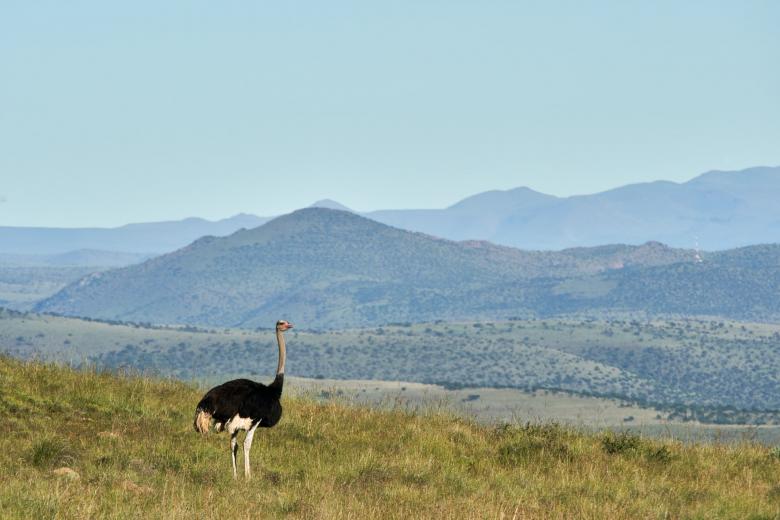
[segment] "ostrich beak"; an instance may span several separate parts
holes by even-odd
[[[288,322],[287,327],[288,329],[292,329],[293,328],[293,324],[289,323]]]

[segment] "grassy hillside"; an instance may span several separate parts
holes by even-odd
[[[780,258],[780,243],[747,247],[709,254],[703,263],[681,263],[665,266],[650,266],[611,271],[602,278],[604,282],[616,286],[608,295],[595,298],[591,303],[595,308],[632,309],[641,309],[650,314],[709,315],[727,316],[734,319],[759,321],[780,321]]]
[[[256,436],[252,455],[254,480],[233,482],[229,468],[228,440],[224,435],[201,437],[191,430],[192,410],[202,391],[181,383],[69,370],[35,363],[22,363],[0,357],[0,398],[5,414],[0,426],[0,503],[4,518],[136,518],[140,510],[146,518],[245,518],[268,517],[315,518],[768,518],[780,515],[780,487],[777,483],[780,461],[776,451],[755,445],[686,445],[606,433],[591,436],[553,425],[484,427],[436,413],[418,415],[389,411],[376,411],[340,404],[319,404],[304,398],[284,398],[285,416],[277,427]]]
[[[440,384],[449,387],[506,387],[524,389],[559,389],[586,395],[613,396],[663,407],[671,419],[726,423],[776,423],[780,418],[780,325],[711,320],[618,320],[554,319],[493,322],[435,323],[421,324],[405,323],[373,328],[336,331],[306,331],[303,324],[289,335],[288,367],[291,375],[314,378],[390,380]],[[84,361],[110,367],[124,367],[187,379],[211,379],[240,373],[262,377],[272,373],[276,365],[276,346],[269,330],[170,328],[105,323],[53,316],[0,311],[0,350],[21,358],[53,359],[78,364]]]

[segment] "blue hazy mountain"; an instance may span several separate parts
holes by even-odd
[[[506,220],[521,215],[528,215],[558,200],[556,197],[540,193],[524,187],[505,191],[493,190],[469,197],[445,209],[395,210],[383,210],[365,213],[365,216],[383,223],[404,229],[418,231],[453,240],[485,240],[501,243],[495,240],[496,234]]]
[[[634,184],[595,194],[559,198],[522,188],[506,191],[490,191],[470,197],[446,209],[434,210],[395,210],[371,212],[365,215],[384,223],[455,240],[478,239],[525,249],[558,249],[614,243],[639,244],[649,241],[658,241],[676,247],[700,247],[711,251],[754,244],[778,242],[780,236],[780,167],[758,167],[735,172],[711,171],[684,183],[662,181]]]
[[[157,254],[169,252],[182,247],[205,235],[222,236],[228,235],[242,228],[255,228],[270,219],[246,214],[239,214],[232,217],[216,221],[210,221],[199,218],[191,218],[175,221],[130,224],[115,228],[55,228],[33,227],[0,227],[0,254],[27,255],[56,255],[82,250],[117,251],[126,253]]]
[[[550,250],[618,243],[638,245],[650,241],[658,241],[676,247],[716,250],[780,241],[780,167],[757,167],[735,172],[711,171],[684,183],[661,181],[629,185],[595,194],[564,197],[546,195],[525,187],[504,191],[488,191],[472,196],[443,209],[415,209],[370,211],[361,215],[385,224],[452,240],[483,240],[523,249]],[[171,252],[188,244],[203,235],[226,236],[242,228],[250,229],[266,223],[270,218],[242,214],[214,222],[194,217],[179,221],[133,224],[115,228],[87,228],[77,229],[0,227],[0,254],[60,254],[80,249],[149,254]],[[353,211],[334,200],[326,199],[314,203],[312,207]]]
[[[0,266],[23,267],[100,267],[104,268],[121,267],[141,262],[155,255],[139,253],[129,253],[123,252],[82,249],[56,254],[18,254],[0,253]]]
[[[323,199],[316,202],[308,207],[317,208],[321,208],[338,210],[343,211],[353,212],[353,210],[333,200],[329,199]]]

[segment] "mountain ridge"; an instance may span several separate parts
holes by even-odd
[[[557,197],[522,187],[506,190],[492,190],[469,196],[443,209],[378,210],[358,213],[374,220],[396,227],[458,241],[479,240],[530,250],[561,250],[566,248],[619,243],[635,245],[656,240],[676,247],[720,250],[755,244],[777,242],[780,237],[780,210],[775,202],[780,194],[780,167],[755,167],[735,172],[711,170],[685,182],[659,181],[631,184],[592,194]],[[272,218],[239,214],[226,219],[210,221],[193,217],[179,221],[128,224],[117,228],[38,228],[0,227],[0,254],[61,254],[80,249],[97,249],[143,254],[160,254],[175,250],[204,235],[226,236],[241,228],[254,228],[268,221]],[[311,206],[354,211],[332,199],[322,199]]]
[[[574,313],[683,313],[741,318],[753,312],[758,319],[776,320],[780,315],[776,294],[780,292],[780,262],[780,246],[762,246],[722,253],[699,253],[651,242],[638,246],[616,245],[558,251],[526,251],[483,242],[458,242],[395,228],[349,212],[320,208],[307,208],[276,218],[257,228],[239,230],[226,237],[204,237],[179,250],[128,267],[89,275],[38,304],[35,310],[77,316],[145,322],[255,327],[285,315],[319,328],[340,328],[406,321],[507,318],[513,316],[551,316]]]
[[[141,255],[149,255],[165,253],[178,249],[205,235],[227,235],[241,228],[255,227],[271,219],[241,213],[225,219],[211,221],[197,217],[190,217],[180,220],[140,223],[132,223],[112,228],[93,227],[89,228],[19,227],[0,227],[0,254],[29,255],[54,255],[67,254],[82,250],[90,250]]]

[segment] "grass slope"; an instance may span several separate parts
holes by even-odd
[[[666,518],[670,517],[769,518],[780,515],[779,459],[772,450],[755,445],[684,445],[616,434],[588,435],[553,425],[485,427],[436,413],[413,415],[404,412],[378,411],[340,404],[319,404],[304,398],[284,399],[285,416],[277,428],[261,433],[254,444],[255,480],[234,482],[230,476],[227,437],[210,434],[202,438],[192,431],[190,415],[202,391],[179,382],[85,372],[0,358],[1,400],[5,415],[0,427],[0,505],[4,518],[134,518],[142,510],[146,518],[245,518],[266,517],[317,518],[576,518]],[[77,473],[61,475],[64,466]]]

